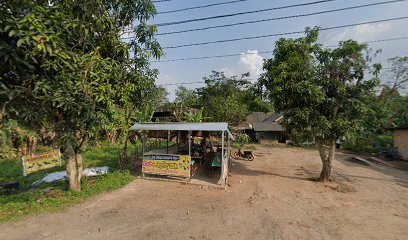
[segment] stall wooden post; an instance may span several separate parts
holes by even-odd
[[[169,154],[169,145],[170,131],[167,131],[167,149],[166,153]]]
[[[192,133],[190,130],[188,133],[188,153],[191,158],[191,139]]]
[[[227,158],[228,164],[226,165],[230,165],[231,164],[230,161],[231,152],[230,143],[231,139],[229,135],[228,134],[227,147]]]
[[[225,131],[222,131],[222,140],[221,157],[222,161],[221,162],[221,186],[224,187],[225,187],[225,165],[224,148],[224,139]]]
[[[145,138],[145,133],[142,133],[142,175],[144,179],[145,175],[143,172],[143,162],[145,150],[145,140],[146,136]]]

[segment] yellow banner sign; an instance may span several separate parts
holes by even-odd
[[[24,176],[26,176],[31,173],[45,169],[52,168],[57,166],[61,166],[61,159],[59,150],[53,150],[51,151],[45,152],[43,153],[24,156],[23,156],[22,160],[23,164],[23,168]]]
[[[187,155],[178,155],[156,154],[148,154],[143,156],[143,160],[142,171],[144,173],[150,174],[165,175],[186,177],[190,177],[191,161],[191,157]]]

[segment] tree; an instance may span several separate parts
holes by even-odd
[[[244,91],[243,100],[242,102],[248,106],[249,113],[250,112],[262,112],[266,113],[272,111],[272,105],[271,103],[264,100],[264,95],[255,85],[251,85],[249,88]]]
[[[205,116],[211,119],[211,121],[223,121],[233,123],[238,123],[244,119],[249,112],[247,106],[243,101],[244,91],[250,84],[247,80],[243,79],[249,75],[247,74],[243,74],[240,79],[236,76],[228,77],[222,72],[213,71],[211,75],[203,78],[207,86],[197,89],[196,91],[199,98],[199,105],[204,107]]]
[[[235,138],[234,142],[236,145],[235,147],[239,150],[237,151],[241,151],[245,146],[247,144],[251,141],[251,139],[247,134],[243,133],[239,133]]]
[[[391,92],[393,92],[405,89],[408,87],[408,57],[406,56],[404,57],[396,57],[389,59],[389,62],[391,62],[391,66],[389,70],[386,72],[387,80],[387,86],[391,87]]]
[[[151,99],[150,104],[154,105],[155,107],[159,107],[169,102],[168,96],[169,94],[167,90],[164,87],[160,86],[156,86],[153,90],[153,94],[154,94]]]
[[[318,42],[318,29],[306,29],[306,36],[296,39],[280,39],[276,43],[272,58],[265,62],[263,68],[265,72],[259,82],[268,89],[270,98],[276,111],[285,111],[283,123],[284,128],[293,139],[301,142],[308,141],[318,144],[320,156],[323,165],[319,180],[328,181],[330,177],[335,150],[335,144],[336,140],[352,133],[355,129],[364,110],[364,98],[372,92],[377,83],[376,79],[364,79],[364,72],[369,68],[365,52],[367,48],[367,44],[360,44],[352,40],[340,42],[338,47],[333,49],[323,48]],[[378,73],[379,68],[377,64],[374,73]]]
[[[198,104],[198,97],[197,93],[193,90],[188,89],[185,87],[181,85],[176,89],[175,96],[176,94],[175,103],[178,105],[184,107],[196,107]]]
[[[102,125],[117,111],[125,111],[125,116],[129,116],[135,106],[143,105],[149,95],[143,91],[153,85],[156,72],[149,68],[148,57],[158,58],[162,53],[160,46],[154,38],[156,27],[147,25],[146,21],[156,13],[153,3],[148,0],[124,1],[110,0],[105,1],[83,0],[73,2],[56,0],[52,1],[22,1],[8,1],[1,6],[0,36],[1,58],[0,75],[1,80],[0,91],[2,117],[14,118],[29,123],[34,127],[51,126],[57,134],[57,140],[67,167],[70,189],[80,191],[80,181],[83,167],[82,154],[89,138],[100,130]],[[120,35],[124,30],[133,25],[134,39],[126,43],[121,40]]]

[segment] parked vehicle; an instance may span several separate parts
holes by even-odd
[[[240,149],[238,149],[238,151],[233,153],[233,157],[236,159],[242,158],[246,159],[250,161],[253,161],[254,159],[253,151],[243,151]]]

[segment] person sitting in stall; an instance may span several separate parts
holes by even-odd
[[[212,143],[211,141],[207,141],[207,136],[204,136],[201,142],[202,152],[205,153],[210,152],[210,151],[212,148]]]
[[[213,145],[212,141],[208,141],[207,144],[207,152],[213,152],[214,150],[213,149]]]
[[[203,137],[200,143],[201,151],[203,154],[206,150],[207,142],[206,141],[206,137]]]

